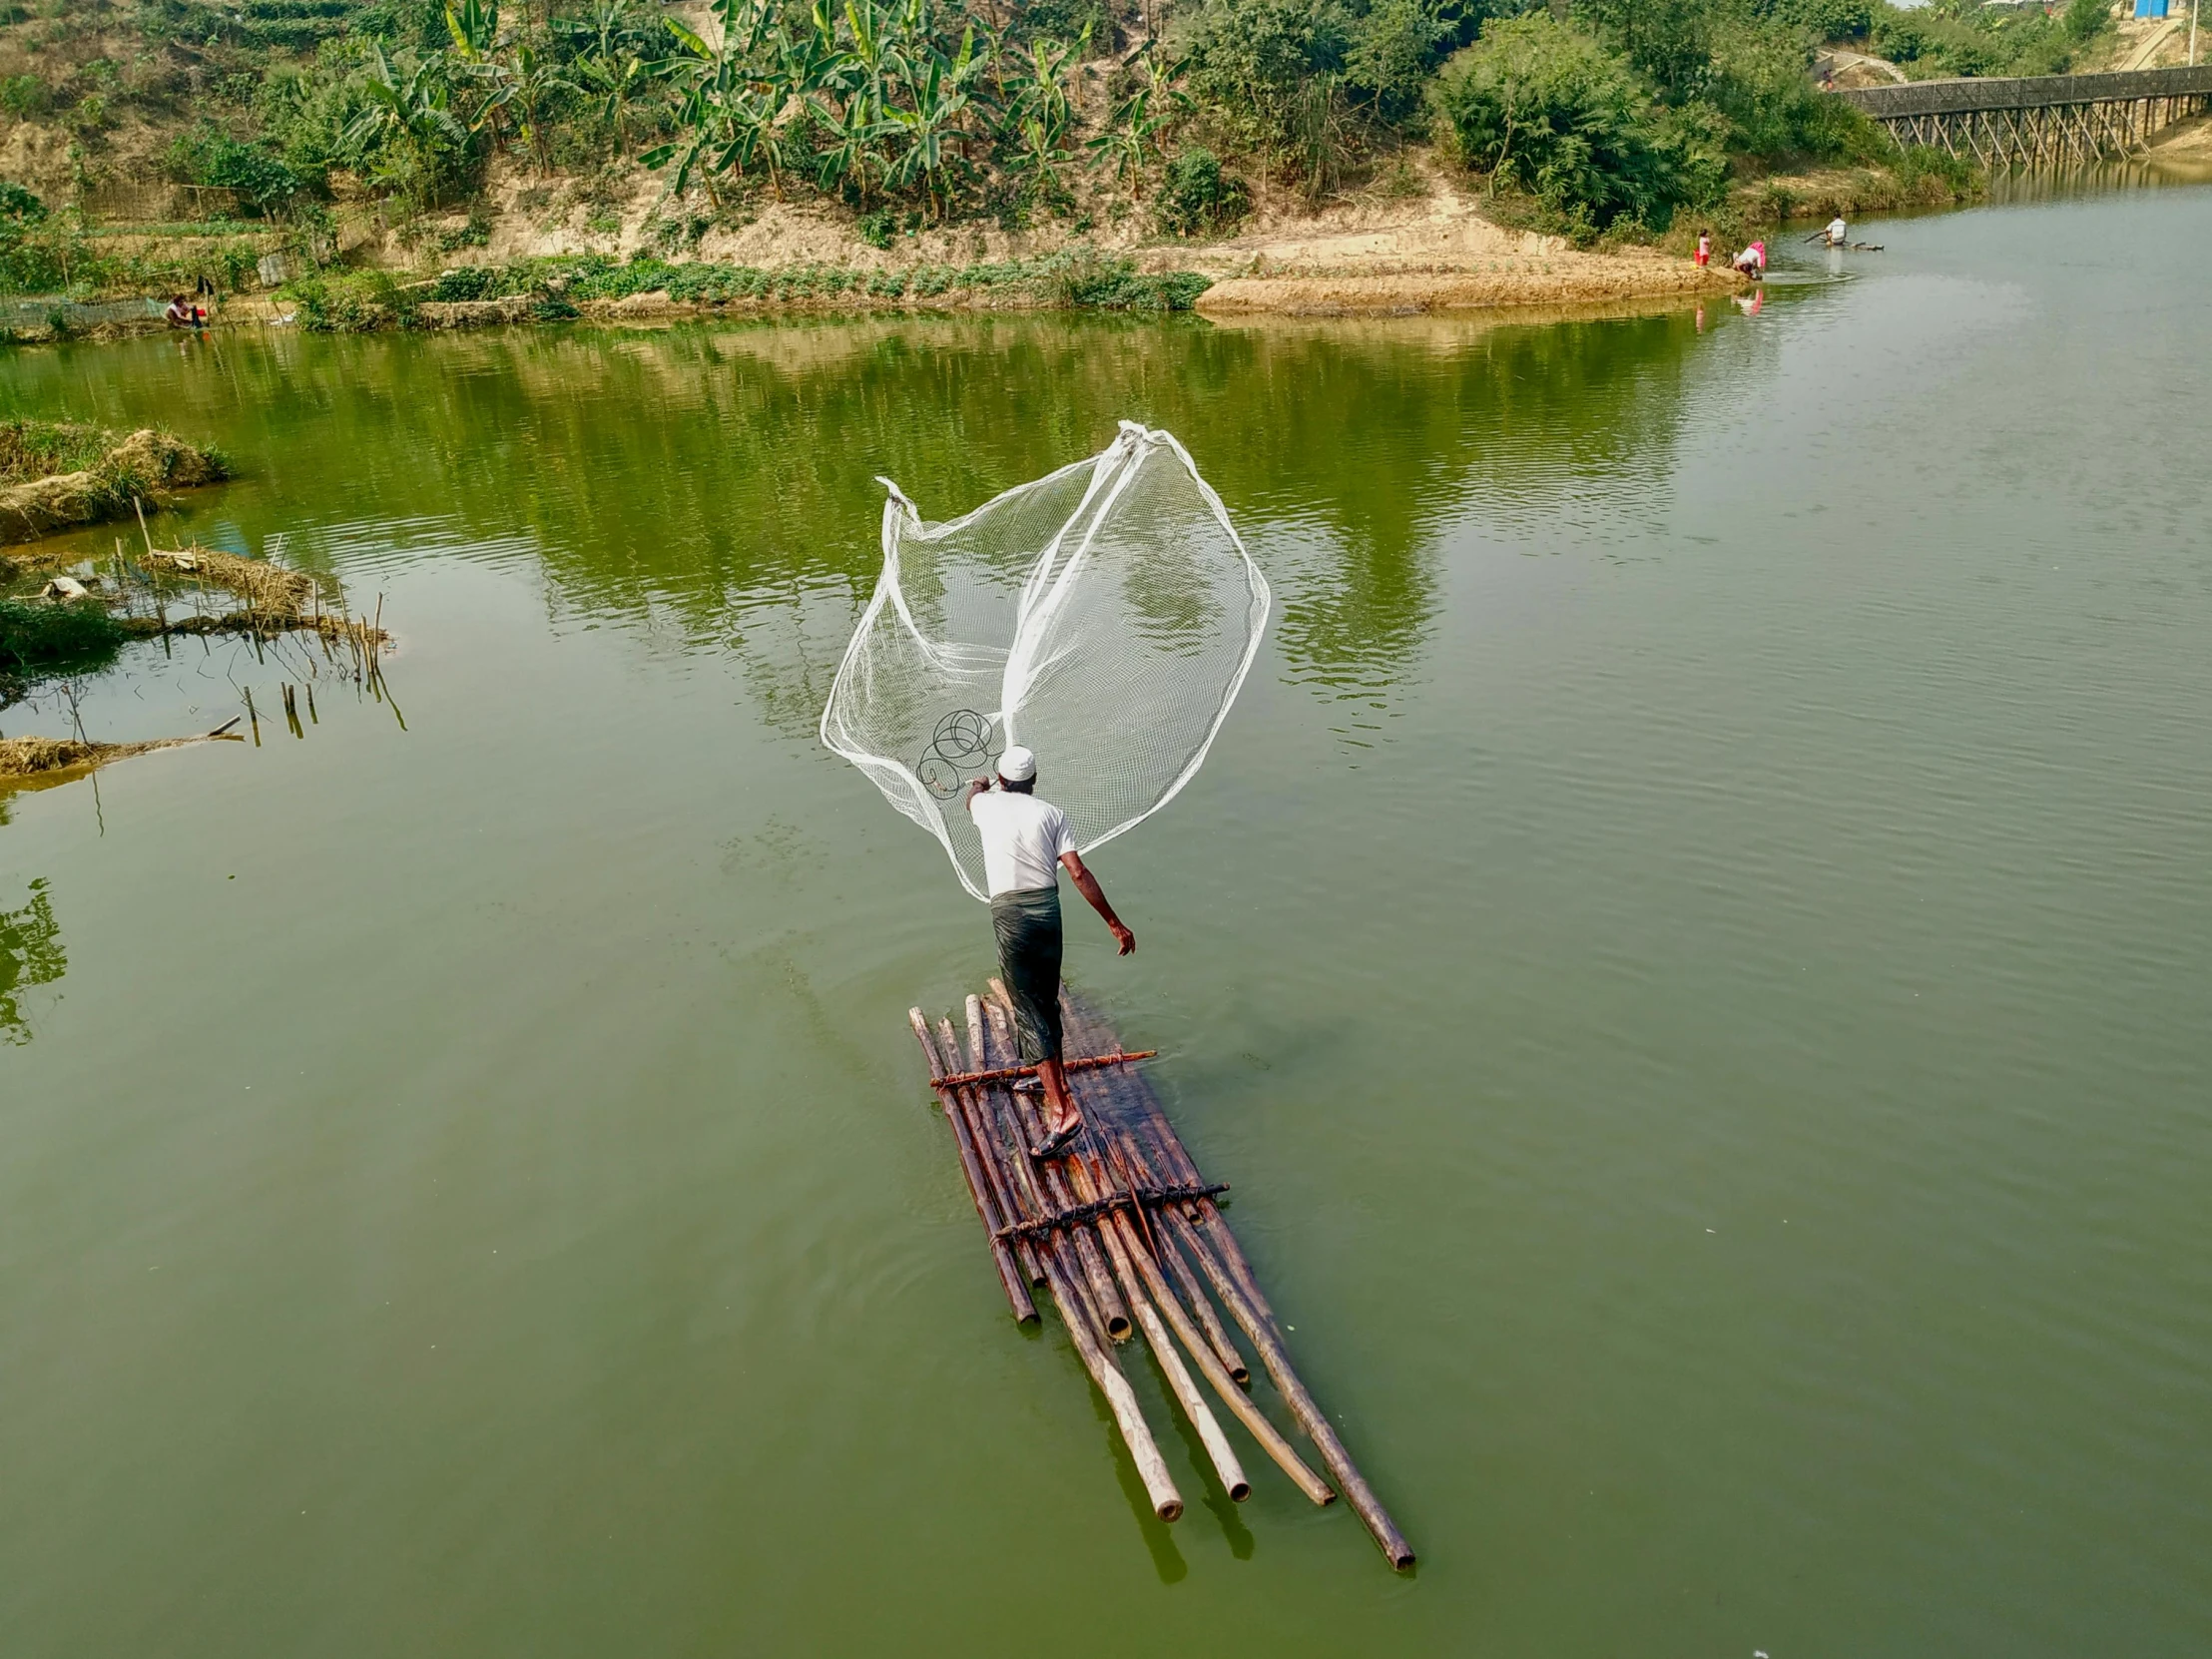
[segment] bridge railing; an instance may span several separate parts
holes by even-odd
[[[2212,94],[2212,65],[2194,67],[2094,74],[1939,80],[1893,86],[1840,90],[1835,95],[1878,120],[2141,100]]]

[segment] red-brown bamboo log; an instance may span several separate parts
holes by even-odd
[[[1104,1085],[1122,1102],[1122,1114],[1139,1132],[1140,1141],[1155,1149],[1160,1157],[1159,1174],[1165,1178],[1194,1185],[1205,1183],[1143,1074],[1133,1071],[1110,1073]],[[1188,1212],[1257,1313],[1281,1336],[1276,1314],[1224,1216],[1210,1199],[1193,1202]],[[1081,1003],[1063,994],[1063,1025],[1072,1025],[1087,1046],[1119,1043]]]
[[[1031,1218],[1044,1218],[1055,1210],[1044,1194],[1031,1161],[1026,1154],[1026,1131],[1012,1112],[1011,1097],[1004,1091],[984,1088],[973,1091],[976,1104],[1007,1177],[1020,1196],[1022,1207]],[[981,1069],[986,1051],[984,1025],[980,998],[971,993],[966,999],[965,1014],[970,1062],[973,1069]]]
[[[1115,1052],[1096,1055],[1063,1058],[1063,1071],[1069,1072],[1102,1068],[1157,1057],[1157,1051],[1146,1050],[1133,1052]],[[1038,1066],[1023,1064],[994,1069],[955,1074],[947,1077],[945,1083],[957,1086],[1018,1079],[1039,1075]]]
[[[1153,1509],[1163,1521],[1173,1522],[1183,1513],[1183,1501],[1139,1407],[1135,1394],[1108,1348],[1099,1342],[1096,1332],[1077,1300],[1079,1296],[1065,1262],[1060,1240],[1043,1253],[1043,1260],[1066,1327],[1081,1360],[1106,1400],[1135,1463]]]
[[[949,1097],[964,1114],[969,1135],[990,1186],[997,1210],[1005,1223],[1036,1219],[1036,1213],[1025,1211],[1021,1198],[1011,1181],[995,1138],[983,1113],[979,1091],[972,1088],[949,1089]],[[1012,1243],[1014,1257],[1032,1290],[1044,1284],[1042,1270],[1029,1239],[1017,1237]],[[941,1056],[950,1064],[958,1064],[960,1050],[949,1019],[940,1019],[937,1032]],[[948,1093],[949,1077],[938,1083],[940,1094]]]
[[[1186,1218],[1170,1209],[1165,1212],[1166,1226],[1178,1243],[1192,1255],[1259,1354],[1277,1389],[1313,1443],[1347,1501],[1360,1516],[1393,1567],[1402,1571],[1414,1564],[1414,1553],[1352,1460],[1330,1422],[1296,1373],[1272,1323],[1259,1315]]]
[[[1155,1306],[1173,1329],[1212,1387],[1271,1457],[1315,1504],[1326,1505],[1335,1501],[1336,1492],[1305,1463],[1294,1447],[1238,1385],[1194,1328],[1153,1261],[1147,1256],[1126,1216],[1115,1217],[1123,1247],[1149,1289]]]
[[[1038,1314],[1012,1252],[995,1235],[999,1224],[995,1203],[962,1112],[948,1091],[944,1098],[945,1116],[951,1126],[963,1171],[975,1208],[991,1241],[991,1255],[1017,1323],[1036,1321]],[[910,1009],[910,1021],[924,1052],[933,1079],[944,1076],[947,1069],[937,1050],[920,1009]]]
[[[1144,1333],[1171,1391],[1199,1436],[1229,1498],[1240,1503],[1249,1499],[1251,1488],[1235,1450],[1183,1365],[1163,1317],[1146,1297],[1144,1284],[1131,1256],[1143,1250],[1132,1231],[1125,1241],[1118,1226],[1102,1226],[1099,1233],[1120,1279],[1124,1298]],[[1126,1227],[1127,1216],[1116,1213],[1111,1220]]]
[[[1134,1325],[1113,1284],[1093,1228],[1078,1223],[1067,1231],[1092,1300],[1101,1314],[1108,1337],[1118,1344],[1133,1335]],[[985,1008],[986,1057],[993,1060],[1012,1047],[1010,1026],[995,1003]],[[1043,1192],[1055,1209],[1066,1209],[1072,1202],[1056,1165],[1062,1160],[1049,1160],[1037,1165]],[[1027,1121],[1026,1101],[999,1086],[985,1085],[995,1094],[1003,1094],[1025,1132],[1041,1134],[1041,1127]]]
[[[1250,1369],[1179,1250],[1153,1226],[1148,1226],[1146,1242],[1172,1275],[1219,1363],[1239,1385],[1250,1383]],[[1157,1188],[1168,1183],[1131,1131],[1123,1113],[1105,1111],[1103,1097],[1111,1087],[1095,1077],[1084,1080],[1081,1090],[1084,1111],[1131,1169],[1135,1178]]]

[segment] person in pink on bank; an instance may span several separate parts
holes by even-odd
[[[1709,230],[1701,230],[1697,240],[1695,255],[1695,265],[1701,269],[1706,268],[1710,265],[1711,249],[1711,234]]]

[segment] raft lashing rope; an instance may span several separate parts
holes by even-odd
[[[1068,1084],[1085,1126],[1064,1154],[1037,1161],[1026,1150],[1043,1138],[1039,1104],[1010,1085],[1020,1074],[1005,988],[994,979],[989,994],[965,999],[965,1048],[949,1017],[932,1024],[918,1007],[909,1012],[1009,1309],[1020,1325],[1038,1321],[1040,1301],[1053,1306],[1079,1361],[1106,1401],[1156,1515],[1171,1523],[1185,1511],[1183,1497],[1115,1350],[1141,1336],[1156,1363],[1173,1408],[1188,1422],[1221,1489],[1235,1502],[1254,1491],[1235,1442],[1191,1376],[1192,1367],[1292,1487],[1318,1505],[1346,1499],[1395,1570],[1410,1569],[1414,1552],[1352,1460],[1336,1428],[1294,1370],[1279,1322],[1216,1200],[1227,1188],[1203,1179],[1138,1065],[1147,1055],[1129,1052],[1083,1003],[1062,993]],[[1311,1453],[1299,1448],[1247,1392],[1253,1371],[1230,1326],[1240,1331]]]
[[[1258,652],[1271,604],[1270,586],[1244,547],[1221,501],[1173,435],[1126,422],[1106,451],[1006,491],[952,522],[927,524],[897,485],[884,478],[880,577],[843,656],[820,724],[824,744],[863,770],[893,808],[938,838],[966,890],[986,899],[979,840],[959,801],[969,778],[987,776],[1006,747],[1021,743],[1039,756],[1039,794],[1061,809],[1084,852],[1157,813],[1198,771]]]

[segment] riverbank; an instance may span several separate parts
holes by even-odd
[[[1327,315],[1546,307],[1726,291],[1738,282],[1726,270],[1698,270],[1682,249],[1635,246],[1579,250],[1565,238],[1497,223],[1495,205],[1468,182],[1424,166],[1387,191],[1376,190],[1310,211],[1297,204],[1256,210],[1234,236],[1209,241],[1149,240],[1104,227],[1082,235],[947,228],[913,232],[874,247],[848,213],[815,204],[773,204],[744,225],[707,234],[688,259],[654,253],[645,217],[600,236],[489,237],[484,248],[410,264],[376,264],[304,275],[268,293],[230,296],[215,307],[217,325],[294,325],[327,332],[460,328],[571,320],[628,321],[722,315],[987,312],[1043,309],[1162,313]],[[93,338],[161,332],[159,317],[112,319],[77,331]],[[47,337],[34,325],[18,338]]]

